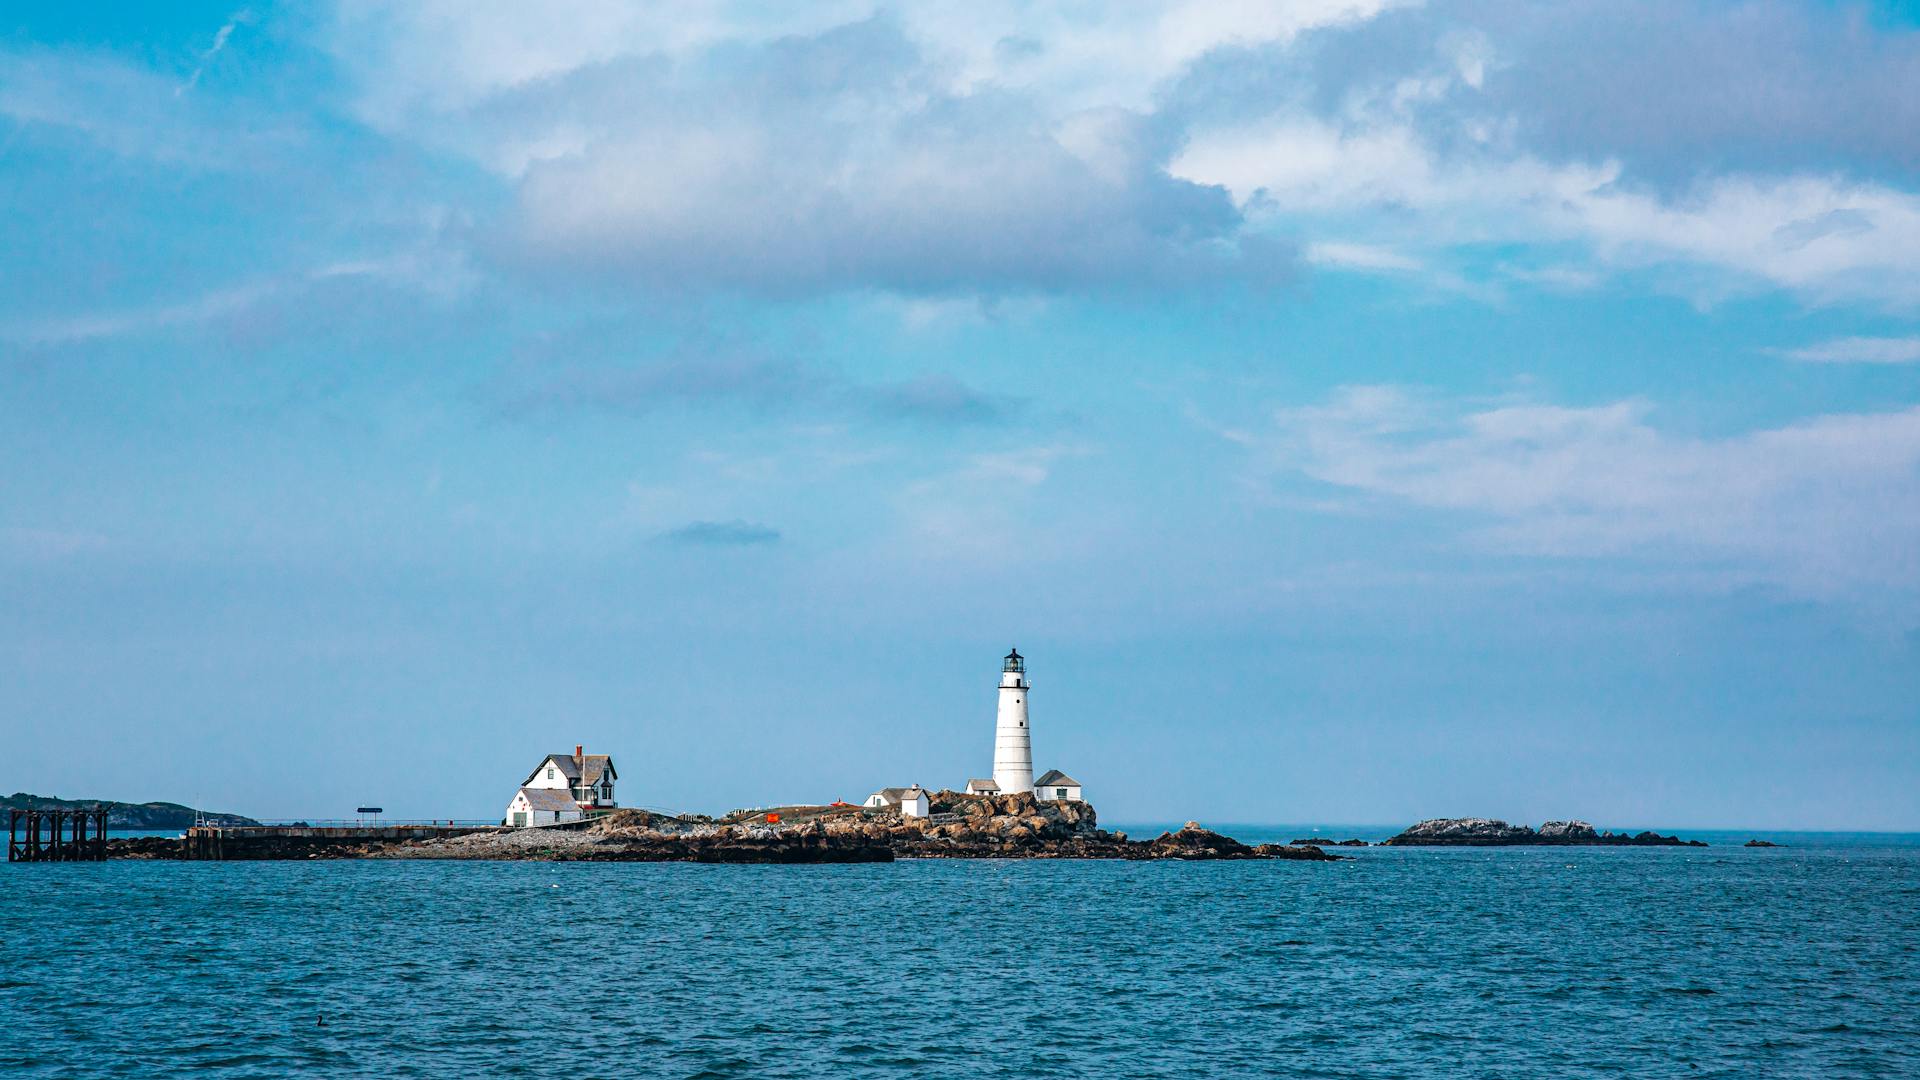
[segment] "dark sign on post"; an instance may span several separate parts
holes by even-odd
[[[377,807],[364,807],[358,807],[356,812],[360,814],[380,814],[384,812],[383,808]]]

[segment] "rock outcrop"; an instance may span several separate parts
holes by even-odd
[[[1648,831],[1631,834],[1598,831],[1587,822],[1575,820],[1546,822],[1537,830],[1524,825],[1516,826],[1500,820],[1480,818],[1426,819],[1382,843],[1391,846],[1551,846],[1555,845],[1706,846],[1703,842],[1682,840]]]
[[[1555,821],[1542,824],[1536,833],[1541,839],[1569,843],[1584,843],[1597,839],[1599,835],[1593,826],[1587,822],[1576,820],[1572,821]]]
[[[1773,848],[1786,846],[1776,843],[1759,839],[1750,839],[1742,846],[1750,848]]]
[[[1314,838],[1296,839],[1290,842],[1290,846],[1335,847],[1364,847],[1369,846],[1367,841],[1353,838],[1337,841],[1327,838]]]

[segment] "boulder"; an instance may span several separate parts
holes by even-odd
[[[1545,823],[1538,829],[1538,835],[1544,839],[1554,839],[1566,841],[1588,841],[1598,837],[1593,825],[1583,821],[1572,821],[1554,821]]]
[[[1320,861],[1336,861],[1352,858],[1328,853],[1321,845],[1296,843],[1290,845],[1268,844],[1256,845],[1252,850],[1257,856],[1287,860]]]

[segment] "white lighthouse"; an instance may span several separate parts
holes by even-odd
[[[1029,685],[1025,675],[1024,660],[1015,648],[1005,657],[999,688],[993,778],[1001,794],[1032,793],[1034,789],[1030,730],[1028,726],[1028,703]]]

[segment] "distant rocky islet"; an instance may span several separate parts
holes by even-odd
[[[1706,843],[1645,831],[1634,834],[1600,831],[1587,822],[1576,820],[1546,822],[1537,829],[1489,818],[1439,818],[1425,820],[1382,842],[1384,846],[1675,846],[1706,847]]]

